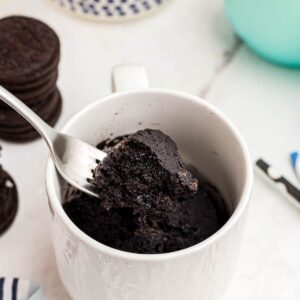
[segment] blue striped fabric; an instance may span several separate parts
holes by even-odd
[[[296,177],[300,183],[300,152],[295,151],[291,153],[290,152],[290,156],[292,168],[296,176]]]
[[[16,278],[13,279],[12,288],[12,300],[17,300],[17,293],[18,283],[18,279]]]
[[[3,289],[4,285],[4,278],[0,278],[0,300],[4,300],[4,293]]]
[[[37,284],[28,280],[24,279],[4,277],[0,277],[0,300],[42,300],[44,299],[43,292],[40,286]]]

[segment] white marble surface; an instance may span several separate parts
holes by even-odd
[[[260,155],[269,160],[294,181],[288,162],[288,152],[300,148],[299,132],[300,124],[300,71],[276,67],[260,60],[243,45],[238,45],[234,56],[228,60],[228,51],[237,45],[232,31],[225,16],[222,1],[188,0],[176,0],[166,9],[153,16],[139,21],[121,24],[101,24],[75,18],[62,12],[46,0],[0,0],[0,17],[18,13],[37,17],[49,23],[59,34],[62,45],[62,56],[59,83],[64,99],[64,110],[58,126],[62,125],[68,118],[83,107],[110,92],[110,69],[116,64],[130,62],[142,64],[147,68],[152,86],[180,89],[197,95],[201,95],[224,111],[238,126],[248,142],[254,159]],[[222,300],[265,299],[300,299],[300,241],[299,237],[300,223],[300,212],[287,203],[284,198],[258,177],[255,182],[248,222],[239,262],[234,280]],[[43,284],[48,300],[69,300],[57,274],[49,230],[50,216],[47,205],[44,183],[44,173],[47,154],[46,146],[40,141],[22,145],[17,145],[0,141],[4,148],[0,162],[17,180],[20,196],[20,209],[15,222],[9,231],[0,238],[0,274],[31,278]]]

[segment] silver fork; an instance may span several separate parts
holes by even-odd
[[[50,152],[57,169],[63,178],[70,184],[79,190],[92,196],[98,197],[97,190],[93,183],[93,171],[100,161],[101,163],[107,155],[106,153],[76,138],[56,131],[44,121],[34,112],[29,108],[20,100],[0,85],[0,98],[7,104],[22,116],[34,127],[47,143]]]

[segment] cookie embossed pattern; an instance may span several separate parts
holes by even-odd
[[[161,8],[165,7],[172,0],[50,0],[57,4],[62,8],[76,15],[87,18],[102,21],[124,21],[130,19],[139,18],[155,12]]]

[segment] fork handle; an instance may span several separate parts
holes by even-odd
[[[56,134],[55,130],[50,126],[43,120],[32,110],[16,97],[7,90],[0,85],[0,99],[2,100],[13,109],[26,119],[38,132],[44,139],[47,143],[50,148],[52,148],[52,142]]]

